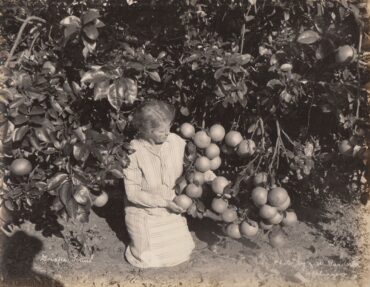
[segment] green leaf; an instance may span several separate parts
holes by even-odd
[[[110,79],[110,75],[109,75],[105,72],[101,70],[93,70],[85,72],[81,78],[81,83],[98,83]]]
[[[84,25],[93,21],[100,17],[99,11],[96,9],[90,9],[85,13],[83,14],[82,18],[82,22]]]
[[[117,178],[121,179],[124,178],[122,171],[117,169],[111,169],[109,172]]]
[[[86,161],[90,153],[89,149],[88,148],[85,144],[82,143],[78,143],[73,146],[73,154],[76,160],[81,161]]]
[[[33,115],[41,115],[45,114],[45,109],[43,107],[39,106],[33,106],[31,109],[30,113],[28,114]]]
[[[78,204],[73,197],[66,202],[65,206],[68,216],[72,218],[76,218],[77,212]]]
[[[94,21],[94,23],[95,27],[100,28],[106,27],[105,26],[105,25],[101,20],[97,19]]]
[[[250,54],[242,54],[244,55],[240,55],[236,57],[236,61],[241,65],[244,65],[250,62],[252,57],[251,56]]]
[[[12,138],[13,142],[21,141],[29,130],[29,127],[27,126],[23,126],[19,128],[16,128],[13,132]]]
[[[161,82],[161,79],[158,73],[159,72],[153,71],[147,71],[147,73],[151,79],[157,82]]]
[[[52,190],[58,188],[68,177],[69,176],[65,173],[57,173],[47,181],[47,188],[48,190]]]
[[[21,125],[27,122],[28,121],[27,117],[21,114],[18,115],[14,118],[12,122],[13,122],[13,124],[17,126],[17,125]]]
[[[321,39],[320,35],[316,32],[311,30],[307,30],[303,32],[298,36],[298,37],[297,41],[302,44],[312,44],[316,42],[320,39]]]
[[[50,137],[46,129],[42,128],[35,128],[34,131],[36,136],[39,140],[43,142],[50,143],[51,141]]]
[[[66,17],[62,20],[60,22],[61,25],[66,26],[75,26],[79,27],[81,23],[80,19],[78,17],[74,16],[70,16]]]
[[[83,30],[87,37],[92,40],[96,40],[98,38],[99,34],[98,30],[97,29],[94,25],[89,25],[85,27],[84,26]]]
[[[68,201],[72,198],[72,183],[69,181],[65,181],[60,187],[58,191],[59,193],[59,197],[61,202],[65,205],[66,205]]]
[[[95,83],[94,90],[94,99],[95,101],[103,99],[108,97],[109,89],[109,81],[102,81],[96,84]]]

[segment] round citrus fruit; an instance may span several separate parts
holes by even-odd
[[[174,202],[179,206],[185,210],[186,210],[191,206],[193,202],[191,198],[184,194],[179,194],[181,195],[177,195],[174,199]]]
[[[183,137],[186,138],[192,138],[195,134],[195,129],[193,125],[189,123],[183,123],[180,128],[180,132]]]
[[[217,194],[223,194],[224,189],[229,183],[229,182],[225,177],[221,176],[218,176],[212,181],[211,186],[213,191]]]
[[[269,219],[274,217],[277,213],[277,208],[266,204],[262,206],[259,211],[259,215],[264,219]]]
[[[186,195],[190,197],[191,198],[200,198],[202,194],[203,191],[201,186],[199,186],[195,185],[197,184],[191,183],[186,187],[185,191]]]
[[[229,146],[234,148],[235,147],[240,144],[240,143],[243,139],[242,135],[237,131],[230,131],[226,134],[225,139],[225,143]]]
[[[276,207],[280,206],[286,201],[289,196],[287,192],[284,188],[278,187],[274,187],[276,188],[272,188],[268,193],[268,201],[271,205]]]
[[[268,174],[265,172],[260,172],[256,174],[255,175],[253,179],[254,185],[256,186],[263,185],[267,184],[268,180]]]
[[[194,171],[191,176],[191,180],[190,181],[194,183],[198,183],[196,184],[201,185],[205,182],[205,177],[203,172],[195,171]]]
[[[277,207],[276,207],[278,211],[282,211],[286,210],[290,205],[291,203],[290,197],[288,197],[286,201],[281,205]]]
[[[219,142],[223,140],[225,136],[225,130],[223,126],[219,124],[216,124],[212,125],[209,131],[209,132],[211,139],[215,142]]]
[[[354,57],[356,52],[354,48],[348,45],[345,45],[341,46],[337,49],[336,56],[335,58],[337,63],[343,63],[352,61]]]
[[[256,206],[261,206],[267,203],[267,199],[268,193],[267,189],[266,189],[262,187],[255,187],[252,191],[251,197]]]
[[[10,167],[10,171],[15,175],[20,176],[28,175],[31,171],[32,169],[32,165],[29,160],[22,158],[18,158],[20,159],[16,159],[11,163]]]
[[[84,205],[85,204],[90,200],[90,193],[88,188],[84,186],[77,186],[73,195],[73,196],[77,203]]]
[[[237,154],[242,157],[249,156],[254,154],[256,150],[256,146],[254,141],[249,139],[247,140],[242,140],[239,144],[236,151]]]
[[[274,231],[270,232],[268,236],[269,238],[269,242],[273,247],[277,248],[282,247],[285,243],[285,237],[281,231],[279,229],[278,231]]]
[[[235,210],[231,208],[227,208],[226,210],[221,213],[221,217],[224,222],[228,222],[229,223],[235,221],[237,218],[237,214],[236,210]]]
[[[211,139],[205,131],[200,131],[196,132],[193,139],[194,143],[198,148],[203,149],[208,147],[211,143]]]
[[[222,213],[226,210],[228,206],[228,202],[225,200],[221,198],[214,198],[212,201],[211,206],[214,211],[221,214]]]
[[[283,215],[281,213],[277,212],[275,216],[269,219],[268,220],[269,223],[277,225],[277,224],[281,223],[283,219]]]
[[[239,225],[235,223],[230,223],[232,224],[228,224],[226,228],[226,234],[230,237],[234,239],[240,239],[242,237],[239,229]]]
[[[217,144],[212,143],[206,148],[205,153],[205,155],[211,160],[220,155],[220,149]]]
[[[251,237],[255,236],[258,232],[259,228],[258,229],[258,224],[257,222],[252,220],[247,220],[249,221],[244,220],[240,225],[240,231],[243,236],[247,237]]]
[[[288,210],[284,212],[284,217],[282,221],[283,225],[290,226],[292,226],[296,224],[298,220],[296,213],[292,210]]]
[[[103,191],[98,197],[97,196],[93,202],[93,206],[94,205],[98,207],[101,207],[105,205],[108,201],[108,195],[107,193]]]
[[[195,167],[198,171],[202,172],[206,172],[206,171],[210,170],[210,161],[207,157],[203,156],[199,157],[198,157],[195,162]]]
[[[210,168],[212,171],[216,170],[221,166],[222,162],[221,157],[218,156],[214,158],[210,161]]]

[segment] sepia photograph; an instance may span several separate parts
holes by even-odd
[[[331,287],[370,287],[370,205],[369,201],[370,159],[369,111],[370,95],[370,2],[364,0],[0,0],[0,287]]]

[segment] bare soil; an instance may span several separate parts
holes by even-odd
[[[0,286],[63,286],[67,287],[82,286],[141,286],[145,287],[184,286],[300,286],[356,286],[360,264],[360,254],[327,236],[317,223],[308,222],[306,218],[293,227],[285,229],[287,240],[285,246],[279,249],[272,248],[268,243],[267,234],[260,234],[252,240],[244,238],[237,240],[224,237],[221,228],[209,219],[197,220],[188,217],[189,227],[196,243],[196,247],[189,261],[173,268],[138,269],[128,264],[124,258],[124,249],[129,240],[125,230],[122,202],[113,197],[105,208],[95,209],[90,216],[90,221],[84,228],[86,236],[91,247],[91,255],[84,255],[76,251],[77,247],[72,244],[66,245],[64,239],[56,236],[45,237],[35,224],[28,221],[20,225],[20,230],[10,237],[1,234],[1,262],[2,270]],[[343,227],[344,217],[337,216],[329,222],[339,228]],[[301,213],[300,217],[316,213],[312,212]],[[350,216],[356,217],[356,213]]]

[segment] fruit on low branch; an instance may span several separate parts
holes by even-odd
[[[284,188],[278,187],[274,187],[276,188],[272,188],[268,193],[268,197],[267,195],[268,201],[272,206],[278,207],[276,206],[281,206],[288,198],[289,196],[287,192]]]
[[[221,176],[218,176],[212,181],[211,186],[213,191],[217,194],[223,194],[224,190],[224,189],[229,183],[229,182],[225,177]]]
[[[200,198],[202,195],[203,191],[201,186],[199,186],[195,185],[197,184],[191,183],[186,187],[185,191],[186,195],[190,197],[191,198]]]
[[[236,152],[240,157],[250,156],[254,154],[256,150],[256,145],[254,141],[249,139],[247,140],[242,140],[238,146]]]
[[[212,125],[209,131],[209,134],[213,142],[219,142],[223,140],[225,136],[225,130],[223,126],[219,124],[215,124],[213,125]]]
[[[221,166],[222,162],[222,161],[221,157],[218,156],[214,158],[210,161],[210,168],[212,171],[216,170]]]
[[[279,212],[277,212],[275,216],[269,219],[268,220],[269,223],[274,224],[276,225],[281,223],[283,219],[283,214]]]
[[[189,182],[199,184],[197,185],[202,185],[205,181],[205,176],[203,172],[197,171],[193,171],[195,172],[190,173],[188,177]]]
[[[228,208],[223,212],[221,213],[221,217],[224,222],[230,223],[236,220],[238,216],[236,210],[232,208]]]
[[[268,181],[268,174],[265,172],[260,172],[256,174],[255,175],[253,179],[253,182],[255,186],[266,185]]]
[[[108,201],[108,194],[106,192],[102,191],[102,193],[94,199],[93,204],[93,205],[97,207],[101,207],[105,205]]]
[[[240,225],[240,231],[243,236],[248,237],[253,237],[256,235],[257,235],[259,228],[258,229],[258,224],[256,221],[250,220],[244,220]]]
[[[233,147],[234,148],[240,144],[242,142],[243,138],[239,131],[230,131],[226,134],[225,138],[225,142],[229,147]]]
[[[252,200],[256,206],[261,206],[267,203],[268,190],[266,188],[260,187],[255,187],[252,191],[251,195],[252,199]]]
[[[186,195],[184,194],[180,194],[182,195],[179,195],[174,198],[174,202],[179,206],[185,210],[187,210],[193,203],[192,199]]]
[[[205,155],[211,160],[215,158],[220,155],[220,149],[217,144],[212,143],[206,148],[205,153]]]
[[[335,57],[337,63],[342,64],[351,62],[354,58],[356,54],[356,52],[354,48],[348,45],[345,45],[341,46],[337,49]]]
[[[282,221],[283,225],[287,226],[291,226],[295,225],[298,221],[298,219],[296,213],[292,210],[288,210],[284,212],[284,217]]]
[[[287,209],[290,205],[291,203],[290,197],[288,197],[286,201],[281,205],[275,208],[279,211],[283,211]]]
[[[90,197],[90,193],[87,187],[83,186],[77,186],[73,195],[73,196],[77,203],[84,205],[85,204],[89,201],[91,200]]]
[[[276,248],[280,248],[280,247],[284,246],[285,242],[285,237],[283,233],[279,230],[273,230],[275,231],[271,231],[268,236],[269,237],[269,241],[270,245]]]
[[[193,125],[189,123],[183,123],[180,128],[180,132],[183,137],[186,138],[190,139],[191,138],[195,135],[195,129]]]
[[[205,131],[200,131],[196,132],[193,139],[194,143],[198,148],[203,149],[207,148],[211,143],[211,139]]]
[[[206,171],[210,170],[211,164],[210,165],[210,160],[206,157],[204,156],[200,156],[202,157],[198,157],[195,162],[195,167],[198,171],[202,172],[206,172]]]
[[[26,159],[22,158],[18,158],[20,159],[16,159],[11,163],[10,168],[11,173],[18,176],[24,176],[29,174],[32,170],[32,166],[31,162]]]
[[[212,201],[211,206],[214,211],[221,214],[222,213],[226,210],[228,206],[228,202],[224,199],[220,198],[214,198]]]
[[[259,215],[264,219],[270,219],[274,217],[277,213],[277,208],[266,204],[259,209]]]
[[[240,239],[242,236],[239,229],[239,225],[235,223],[230,223],[232,224],[228,224],[226,228],[226,234],[230,237],[234,239]]]

